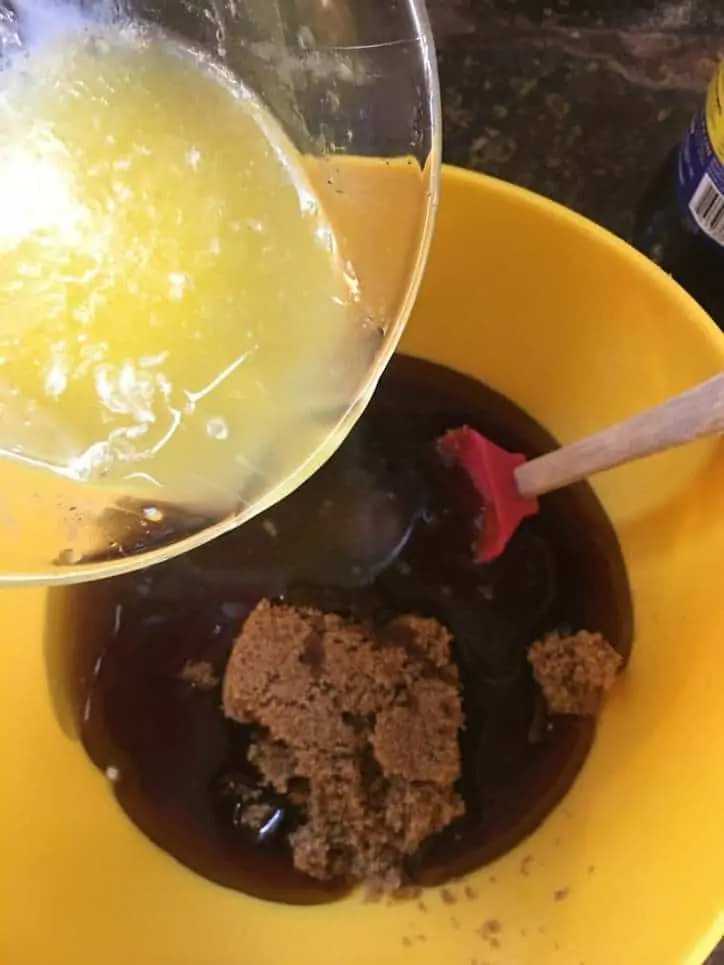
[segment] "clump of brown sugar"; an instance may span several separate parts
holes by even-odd
[[[290,837],[296,867],[317,879],[346,878],[390,891],[404,883],[404,861],[430,836],[464,813],[464,805],[454,788],[461,766],[458,737],[463,721],[458,672],[451,660],[449,632],[435,620],[404,615],[381,628],[362,627],[331,613],[261,602],[246,620],[227,665],[223,686],[224,711],[229,718],[261,728],[248,753],[267,787],[292,799],[302,817]]]
[[[196,687],[202,690],[212,690],[218,686],[221,681],[214,671],[213,665],[207,661],[187,661],[182,668],[179,674],[179,679]]]
[[[528,657],[550,713],[565,715],[596,715],[600,710],[604,697],[613,685],[622,662],[620,654],[599,634],[583,630],[573,635],[565,636],[556,633],[536,642],[529,648]]]

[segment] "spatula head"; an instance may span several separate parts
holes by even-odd
[[[438,450],[445,460],[458,465],[465,471],[480,497],[482,504],[482,523],[474,550],[476,563],[490,562],[502,554],[521,522],[538,512],[538,499],[521,496],[517,486],[514,470],[527,460],[525,456],[504,450],[469,427],[461,427],[448,432],[437,442]]]

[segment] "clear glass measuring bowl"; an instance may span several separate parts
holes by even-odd
[[[225,479],[223,500],[185,498],[171,485],[126,485],[37,468],[35,448],[55,451],[62,442],[62,429],[22,395],[0,380],[0,583],[77,582],[133,570],[182,553],[244,522],[293,491],[333,453],[360,415],[398,341],[417,292],[430,242],[437,199],[440,162],[440,115],[438,82],[429,22],[420,0],[134,0],[120,14],[180,38],[244,84],[271,114],[302,159],[310,191],[353,278],[359,324],[366,326],[370,351],[362,366],[327,348],[329,379],[345,385],[324,414],[323,430],[306,435],[290,416],[283,428],[259,418],[259,434],[274,472],[253,472],[230,486]],[[23,13],[61,12],[108,18],[108,4],[49,5],[49,0],[19,0],[0,15],[0,53],[9,58],[23,43]],[[214,486],[222,463],[182,446],[175,459],[179,477],[192,472]],[[304,389],[293,395],[282,367],[262,388],[267,394],[290,392],[283,413],[304,405]],[[11,330],[20,321],[7,307],[4,324]],[[134,311],[128,325],[144,326],[144,313]],[[10,138],[0,117],[0,148]],[[0,70],[0,100],[8,73]],[[283,292],[290,279],[279,276],[278,289]],[[394,231],[389,229],[391,207],[395,210]],[[42,183],[34,187],[43,205]],[[120,11],[114,7],[112,29]]]

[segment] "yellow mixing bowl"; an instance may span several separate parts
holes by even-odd
[[[724,445],[712,440],[601,477],[596,487],[620,534],[634,592],[636,639],[632,663],[608,704],[593,751],[575,787],[540,830],[508,856],[449,889],[427,891],[421,900],[366,904],[358,897],[327,907],[285,907],[263,903],[208,884],[158,850],[120,813],[105,779],[64,731],[51,699],[43,643],[46,601],[42,590],[3,590],[0,594],[2,641],[0,691],[0,962],[9,965],[490,965],[699,965],[724,931],[724,765],[724,697]],[[440,218],[427,277],[406,337],[405,348],[477,377],[512,397],[565,442],[651,404],[724,368],[724,338],[675,284],[616,239],[580,218],[531,194],[476,175],[448,169],[444,175]],[[393,228],[395,205],[386,207]]]

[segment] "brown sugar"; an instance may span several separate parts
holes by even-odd
[[[228,662],[223,685],[223,707],[228,718],[260,728],[247,753],[267,788],[292,797],[301,819],[290,837],[296,867],[317,879],[346,878],[390,891],[404,883],[404,861],[430,836],[464,813],[464,805],[454,788],[461,767],[458,736],[463,720],[457,668],[451,660],[449,632],[437,621],[415,616],[402,617],[381,628],[362,627],[333,614],[261,601],[245,622]]]
[[[182,668],[179,674],[179,679],[196,687],[202,690],[212,690],[218,686],[221,682],[214,672],[213,665],[207,661],[187,661]]]
[[[584,630],[569,636],[562,636],[554,633],[532,645],[528,652],[528,659],[532,666],[535,679],[540,687],[550,714],[596,715],[599,711],[605,696],[613,685],[622,662],[621,655],[598,633],[592,633]]]

